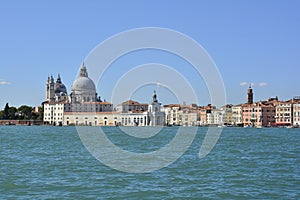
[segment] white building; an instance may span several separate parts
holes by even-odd
[[[171,104],[169,105],[165,105],[163,108],[163,110],[165,114],[166,125],[175,125],[175,126],[183,124],[182,123],[182,113],[181,106],[178,104]]]
[[[227,104],[227,105],[221,107],[220,110],[221,116],[220,114],[219,120],[220,120],[218,124],[219,125],[232,125],[232,105]]]
[[[221,110],[217,109],[216,110],[212,110],[213,120],[214,118],[213,123],[215,125],[223,125],[224,123],[224,119],[223,112]]]
[[[276,125],[279,126],[289,126],[293,125],[293,101],[291,100],[287,101],[285,101],[279,102],[277,106],[276,107],[276,115],[275,117],[276,121]]]
[[[215,114],[214,116],[213,110],[209,113],[207,113],[207,117],[206,121],[207,119],[206,124],[209,125],[214,125],[215,123],[215,119],[214,121]]]
[[[59,74],[55,83],[54,80],[52,76],[47,78],[46,87],[46,102],[43,103],[44,107],[44,123],[49,124],[58,125],[62,125],[63,123],[64,111],[67,103],[69,99],[68,97],[67,90],[65,86],[62,82]]]
[[[232,124],[235,126],[243,126],[243,109],[241,105],[236,105],[232,107]]]
[[[200,116],[198,112],[183,112],[182,117],[182,125],[185,126],[195,126],[200,125]]]
[[[293,113],[294,111],[293,116],[293,126],[298,127],[300,126],[300,103],[295,103],[293,106]]]
[[[148,105],[148,115],[149,119],[147,121],[149,120],[149,126],[163,126],[165,123],[165,113],[161,111],[161,103],[158,102],[156,92],[155,90],[152,98],[152,102]]]

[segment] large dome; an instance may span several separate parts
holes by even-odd
[[[90,78],[86,77],[83,77],[81,76],[77,78],[74,82],[72,86],[72,91],[90,91],[95,92],[96,90],[96,88],[94,83]]]
[[[72,86],[72,91],[89,92],[97,93],[96,92],[96,88],[94,83],[88,76],[87,70],[83,63],[83,65],[80,70],[80,73],[78,77],[74,82]]]

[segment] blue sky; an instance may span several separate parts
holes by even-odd
[[[69,92],[72,84],[77,75],[80,65],[95,46],[109,37],[123,31],[130,29],[145,27],[160,27],[172,29],[183,33],[191,37],[204,47],[216,64],[222,76],[226,88],[227,102],[235,104],[245,102],[246,84],[240,83],[250,82],[254,83],[255,100],[259,101],[276,95],[281,99],[288,99],[300,94],[299,86],[300,62],[299,56],[300,50],[300,1],[267,1],[169,1],[28,1],[0,1],[0,53],[1,57],[0,68],[0,109],[7,101],[11,105],[18,106],[24,104],[35,106],[40,104],[45,98],[45,82],[48,75],[60,73],[63,81]],[[156,56],[156,52],[144,52],[145,57],[137,54],[141,60],[135,64],[165,61],[172,65],[172,61],[167,61],[168,55]],[[144,102],[148,100],[153,89],[161,89],[154,86],[147,86],[141,91],[135,91],[134,99]],[[106,100],[110,100],[109,91],[111,87],[109,80],[97,84],[98,93]],[[199,93],[199,104],[209,104],[205,84],[201,83],[199,87],[195,85]],[[160,90],[161,101],[166,104],[174,100],[170,92]],[[126,59],[120,59],[120,65],[130,65],[130,56]],[[186,76],[193,76],[192,72]],[[115,73],[119,70],[116,66]]]

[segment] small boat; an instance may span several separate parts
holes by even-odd
[[[9,126],[13,125],[17,125],[12,122],[7,122],[5,125]]]

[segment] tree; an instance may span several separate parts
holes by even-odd
[[[39,112],[38,120],[39,120],[43,121],[44,115],[44,106],[42,103],[42,105]]]
[[[9,108],[10,108],[7,102],[4,109],[4,114],[3,119],[9,119]]]
[[[33,108],[29,106],[23,105],[21,106],[17,109],[17,110],[19,114],[20,114],[22,119],[27,119],[25,120],[31,119],[32,115],[32,112]]]
[[[16,120],[16,116],[17,108],[16,107],[9,107],[8,114],[8,119],[14,120],[15,118]]]
[[[3,110],[1,111],[0,112],[0,120],[4,119],[4,110]]]

